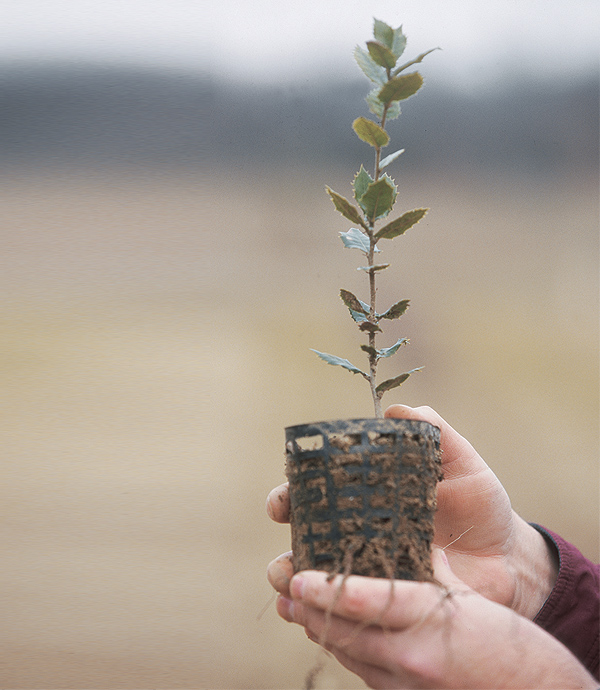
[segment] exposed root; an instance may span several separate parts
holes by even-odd
[[[275,601],[277,596],[277,592],[275,590],[269,599],[263,607],[259,613],[256,618],[257,621],[261,619],[264,614],[268,609],[274,602]]]
[[[467,529],[462,533],[455,539],[441,549],[444,551],[448,548],[455,543],[471,530],[476,526],[474,525],[473,525]]]

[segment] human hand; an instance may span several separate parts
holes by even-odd
[[[444,548],[454,572],[470,587],[487,598],[510,607],[522,615],[533,619],[549,594],[556,578],[557,566],[543,537],[512,510],[509,498],[501,483],[468,441],[461,436],[430,407],[413,408],[394,404],[386,412],[386,417],[425,420],[440,428],[444,481],[438,485],[438,507],[435,518],[434,545]],[[293,572],[290,554],[284,554],[269,565],[268,574],[270,582],[280,593],[289,596],[288,584]],[[287,483],[272,490],[267,501],[267,511],[275,522],[288,522],[290,506]]]
[[[292,577],[288,596],[280,596],[277,603],[278,612],[285,620],[302,625],[309,637],[329,651],[348,669],[360,676],[371,688],[538,688],[597,688],[596,682],[568,649],[538,626],[510,610],[479,595],[453,574],[442,550],[435,548],[432,557],[435,578],[443,586],[427,583],[339,575],[330,580],[326,572],[304,571]]]

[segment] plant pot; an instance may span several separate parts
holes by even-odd
[[[424,421],[393,419],[354,419],[286,427],[286,470],[290,487],[292,542],[294,571],[314,569],[335,573],[348,573],[376,577],[428,581],[433,579],[430,554],[433,537],[437,482],[442,479],[438,428]]]

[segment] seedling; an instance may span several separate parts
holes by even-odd
[[[360,347],[368,356],[368,371],[363,371],[346,359],[314,350],[319,357],[329,364],[343,367],[354,374],[360,374],[369,384],[373,400],[376,419],[383,417],[381,401],[384,393],[399,386],[421,367],[403,373],[377,384],[377,372],[379,361],[394,355],[409,341],[403,337],[389,347],[377,349],[377,337],[382,331],[380,324],[383,320],[397,320],[406,312],[410,301],[405,299],[395,303],[383,312],[378,312],[376,305],[376,280],[379,273],[391,264],[376,262],[376,255],[382,253],[377,244],[383,240],[390,240],[402,235],[424,217],[428,209],[420,208],[409,211],[379,227],[380,222],[388,217],[394,206],[397,196],[397,188],[393,179],[382,171],[403,153],[404,148],[382,157],[382,152],[391,142],[386,127],[389,121],[398,118],[401,112],[399,103],[414,95],[423,86],[423,78],[418,71],[404,73],[408,68],[422,61],[434,48],[403,64],[397,65],[405,50],[407,40],[401,27],[394,29],[382,21],[374,19],[374,39],[366,43],[367,51],[357,45],[354,55],[359,67],[374,86],[365,99],[370,109],[378,121],[360,116],[351,124],[356,135],[374,149],[375,156],[372,175],[362,165],[353,180],[354,197],[358,207],[328,187],[326,189],[338,212],[357,226],[339,234],[345,248],[359,250],[366,258],[367,264],[358,268],[367,274],[369,286],[369,302],[363,301],[347,290],[340,290],[340,296],[360,330],[369,340]]]

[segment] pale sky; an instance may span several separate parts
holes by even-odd
[[[521,69],[542,76],[563,75],[598,64],[600,0],[47,0],[0,0],[0,60],[83,60],[146,64],[217,72],[232,80],[281,82],[296,79],[317,66],[324,73],[357,73],[351,56],[354,46],[370,38],[373,16],[395,26],[402,24],[409,40],[406,58],[440,45],[444,51],[428,58],[428,68],[452,80],[476,80]]]

